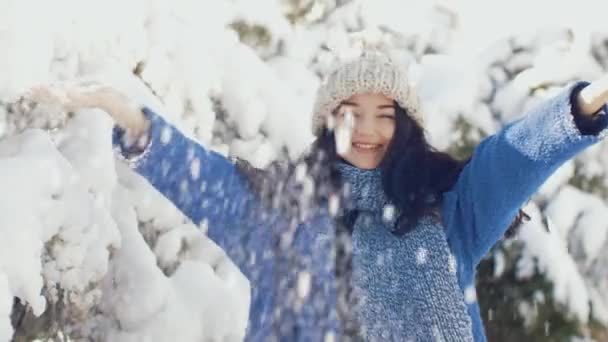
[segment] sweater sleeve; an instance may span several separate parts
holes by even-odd
[[[578,82],[531,110],[522,118],[508,125],[496,134],[486,138],[477,146],[469,163],[465,166],[453,188],[444,194],[442,209],[444,222],[450,244],[459,244],[456,249],[468,256],[475,266],[496,242],[500,240],[515,217],[518,211],[556,169],[583,149],[599,141],[605,136],[608,125],[608,116],[605,109],[598,113],[592,122],[581,120],[572,101],[577,93],[588,83]]]
[[[245,176],[241,174],[234,163],[222,156],[185,137],[180,131],[164,120],[161,116],[147,108],[142,109],[151,123],[147,145],[142,151],[136,151],[126,146],[122,138],[124,133],[115,126],[113,137],[113,144],[120,154],[135,171],[148,180],[150,184],[169,200],[196,224],[207,222],[209,237],[230,254],[231,250],[239,249],[237,245],[242,243],[243,236],[246,230],[255,226],[250,219],[256,213],[260,203],[249,189]],[[258,235],[262,232],[250,232]]]

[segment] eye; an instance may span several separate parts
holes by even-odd
[[[395,116],[391,114],[381,114],[377,116],[380,118],[385,119],[395,119]]]

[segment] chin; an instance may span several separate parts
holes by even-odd
[[[374,169],[378,167],[379,163],[371,162],[356,162],[352,164],[357,167],[357,168],[369,170]]]
[[[357,168],[366,170],[370,170],[375,169],[379,166],[380,162],[378,158],[374,157],[370,158],[371,156],[346,155],[342,157],[342,158],[349,163]]]

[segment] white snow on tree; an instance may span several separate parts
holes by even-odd
[[[249,282],[212,241],[152,188],[116,157],[110,143],[112,123],[106,114],[93,108],[72,113],[29,101],[26,90],[33,85],[97,79],[119,88],[135,100],[156,109],[192,138],[226,155],[244,158],[261,168],[278,158],[297,158],[314,139],[309,127],[314,96],[318,82],[345,50],[349,33],[378,28],[396,61],[409,70],[422,98],[426,128],[434,146],[466,158],[478,142],[573,80],[598,78],[608,64],[608,25],[599,2],[582,5],[573,2],[475,1],[334,0],[121,1],[31,0],[2,0],[0,16],[0,158],[0,183],[6,198],[0,202],[0,341],[50,339],[59,336],[109,341],[153,340],[162,341],[243,340],[249,307]],[[478,294],[490,336],[530,339],[606,338],[608,334],[608,177],[608,145],[602,142],[560,168],[525,209],[533,217],[514,239],[498,246],[480,268],[480,281],[497,291]],[[507,309],[516,334],[508,335],[501,319],[505,288],[523,289]],[[561,321],[567,329],[555,327]]]

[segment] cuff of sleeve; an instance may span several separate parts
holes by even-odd
[[[591,116],[582,114],[578,104],[577,97],[581,90],[590,84],[589,82],[583,81],[577,83],[572,87],[570,97],[571,111],[574,122],[580,134],[595,136],[600,134],[608,125],[608,105],[605,105],[599,110]]]
[[[148,155],[154,143],[155,137],[158,136],[158,129],[159,125],[158,122],[160,119],[157,114],[145,107],[141,110],[150,122],[150,127],[148,132],[135,141],[127,136],[125,130],[118,126],[114,126],[112,134],[112,142],[115,150],[120,158],[123,160],[133,168],[140,164]]]
[[[600,141],[608,134],[608,121],[606,116],[594,123],[594,130],[599,133],[595,135],[586,135],[581,132],[575,121],[574,109],[572,103],[573,92],[583,86],[580,81],[566,87],[537,106],[528,111],[524,117],[507,128],[504,133],[507,140],[511,143],[513,147],[532,160],[558,164],[574,156],[583,149]]]

